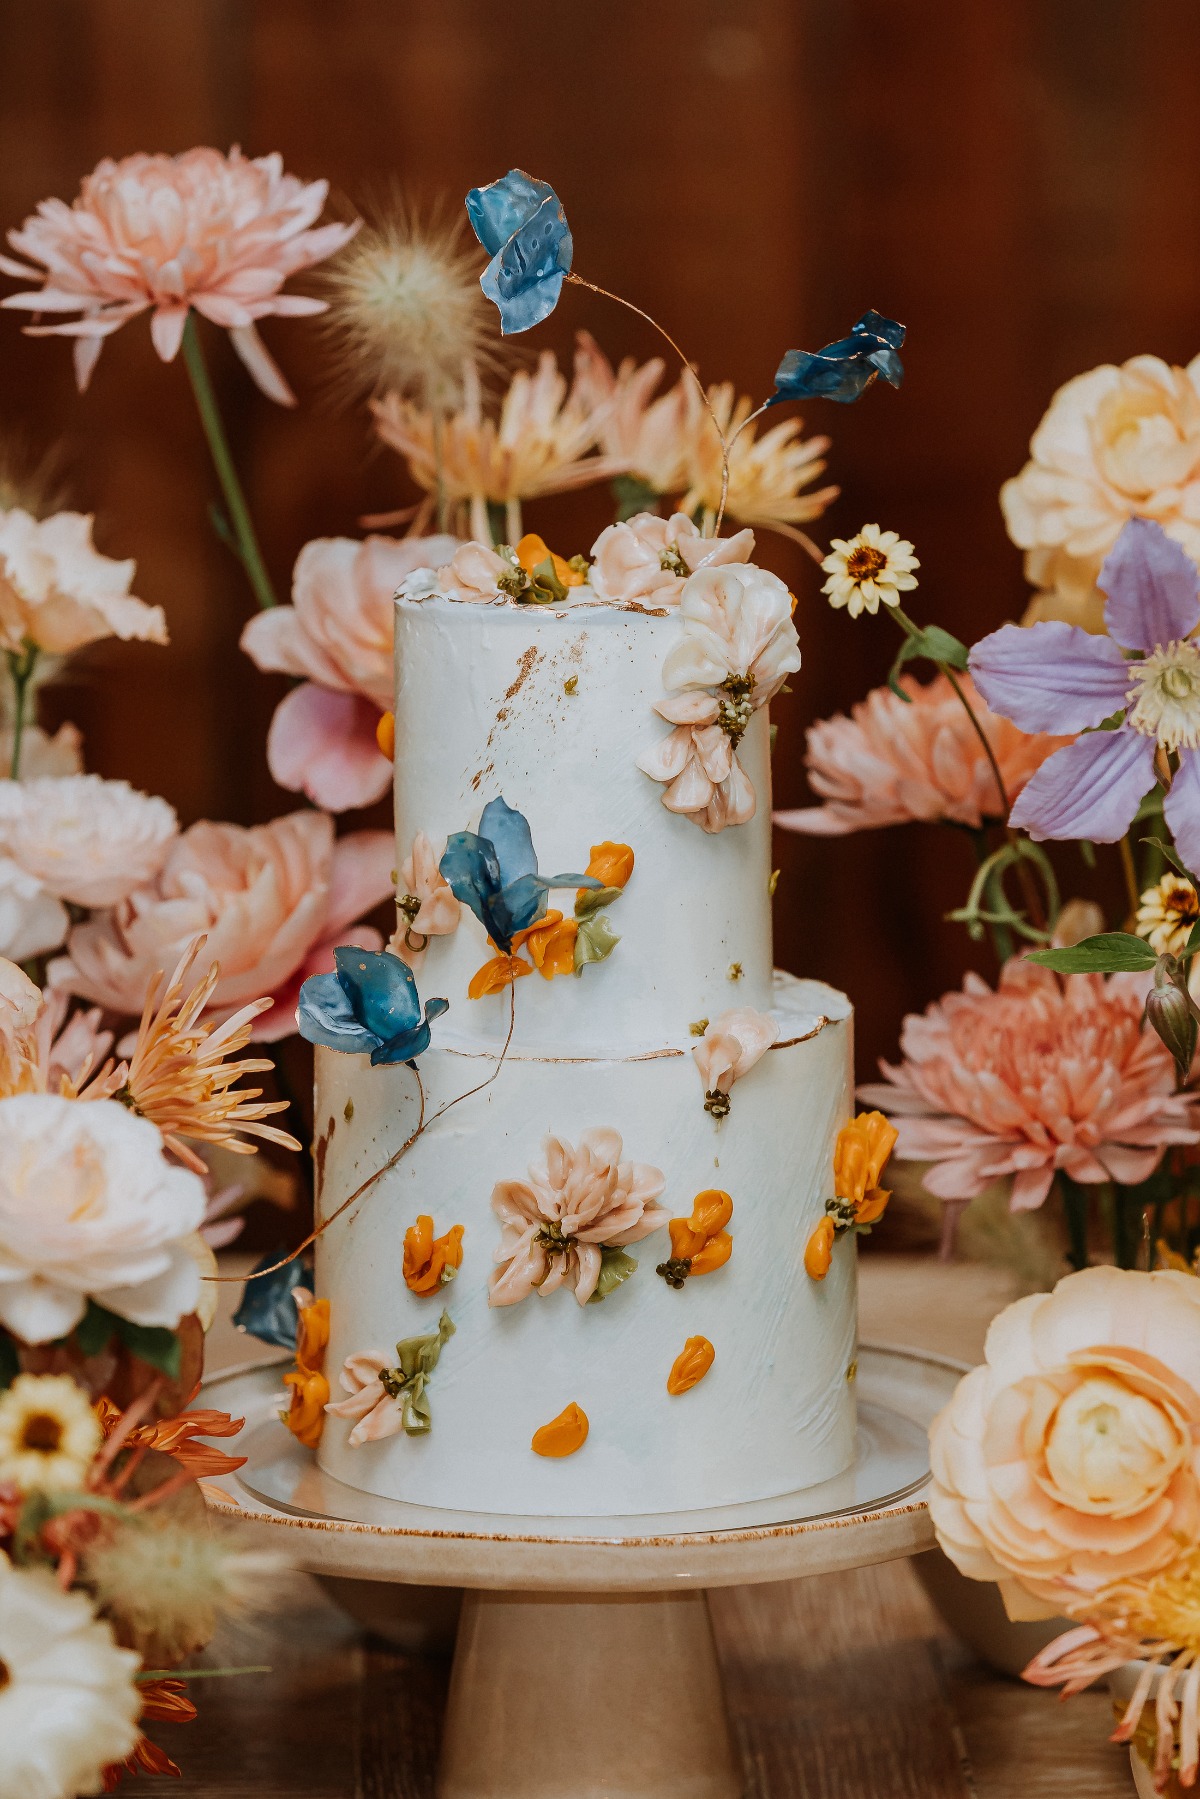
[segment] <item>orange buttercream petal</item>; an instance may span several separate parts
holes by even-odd
[[[536,1454],[549,1458],[565,1458],[580,1449],[588,1436],[589,1424],[587,1416],[576,1403],[571,1402],[556,1418],[539,1428],[533,1435],[531,1447]]]
[[[691,1229],[705,1238],[711,1237],[724,1230],[731,1220],[734,1207],[731,1196],[723,1190],[709,1189],[696,1195],[690,1219]]]
[[[583,571],[573,568],[568,561],[550,550],[542,537],[535,533],[526,533],[514,548],[519,566],[530,576],[549,558],[559,580],[567,587],[581,585],[586,577]]]
[[[732,1254],[733,1242],[729,1233],[722,1231],[706,1241],[701,1249],[691,1256],[691,1275],[703,1275],[715,1271],[726,1263]]]
[[[382,714],[376,726],[376,741],[381,753],[389,760],[394,760],[395,748],[395,722],[394,713],[389,710]]]
[[[824,1279],[830,1269],[832,1249],[836,1233],[833,1219],[826,1214],[811,1235],[805,1250],[804,1263],[806,1271],[811,1278],[818,1281]]]
[[[711,1342],[703,1336],[694,1336],[687,1339],[683,1349],[674,1361],[667,1380],[668,1395],[677,1396],[690,1390],[709,1372],[715,1358],[715,1349]]]
[[[289,1409],[283,1420],[288,1429],[304,1446],[314,1449],[318,1446],[324,1425],[324,1407],[330,1397],[329,1381],[323,1373],[294,1370],[284,1375],[284,1383],[292,1388]]]
[[[533,965],[518,956],[498,955],[487,962],[476,972],[468,986],[468,997],[475,999],[503,991],[517,979],[534,972]]]
[[[624,888],[633,872],[635,860],[633,848],[626,844],[606,841],[591,848],[590,858],[585,873],[601,881],[604,887]]]

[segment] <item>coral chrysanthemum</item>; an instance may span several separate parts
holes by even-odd
[[[881,1065],[887,1081],[861,1088],[862,1098],[885,1109],[900,1130],[896,1156],[935,1164],[922,1177],[929,1192],[944,1200],[970,1200],[994,1180],[1011,1175],[1014,1211],[1041,1206],[1058,1170],[1083,1183],[1138,1182],[1150,1176],[1168,1145],[1200,1143],[1200,1095],[1176,1092],[1172,1058],[1154,1033],[1140,1029],[1146,982],[1139,975],[1073,975],[1063,978],[1023,960],[1006,963],[995,991],[971,973],[962,987],[903,1023],[900,1066]]]
[[[8,239],[27,262],[0,256],[0,271],[43,285],[5,297],[0,305],[41,315],[77,313],[77,318],[26,327],[30,335],[57,335],[75,338],[75,368],[80,389],[86,388],[105,339],[133,317],[152,309],[151,336],[158,355],[167,362],[177,355],[191,308],[230,332],[234,348],[263,392],[282,404],[294,403],[289,387],[257,334],[256,321],[267,316],[304,316],[325,311],[327,301],[280,291],[287,278],[338,251],[355,234],[357,223],[315,225],[327,199],[327,181],[306,183],[284,172],[279,154],[248,160],[235,147],[228,156],[203,146],[176,156],[137,154],[115,161],[105,158],[83,182],[76,201],[46,200]]]
[[[811,786],[825,804],[780,812],[774,818],[783,828],[816,835],[835,835],[918,820],[943,820],[975,828],[1004,814],[993,772],[966,711],[943,673],[924,684],[903,676],[907,704],[885,686],[873,690],[851,713],[816,722],[807,732],[806,765]],[[1043,733],[1026,733],[988,711],[976,694],[968,676],[960,679],[999,765],[1010,804],[1049,755],[1072,739]]]

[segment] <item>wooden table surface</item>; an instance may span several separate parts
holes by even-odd
[[[1083,1694],[1068,1704],[987,1672],[940,1625],[908,1563],[900,1562],[841,1575],[713,1592],[711,1604],[735,1736],[744,1758],[747,1799],[1129,1799],[1132,1789],[1126,1753],[1107,1744],[1112,1709],[1103,1692]],[[154,1734],[183,1767],[183,1782],[168,1789],[186,1799],[432,1799],[440,1722],[449,1673],[448,1661],[406,1656],[364,1637],[311,1577],[287,1573],[272,1580],[270,1608],[226,1627],[203,1659],[215,1666],[268,1664],[270,1674],[194,1686],[201,1717],[189,1727],[157,1727]],[[863,1262],[862,1335],[868,1339],[919,1346],[978,1360],[987,1319],[1007,1297],[1001,1277],[977,1267],[943,1269],[909,1258],[877,1257]],[[218,1325],[209,1365],[246,1359],[247,1342]]]

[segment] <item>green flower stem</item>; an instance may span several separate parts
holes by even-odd
[[[11,779],[18,780],[20,772],[23,733],[28,719],[30,683],[38,655],[38,647],[27,641],[22,651],[7,651],[7,660],[14,694],[12,750],[9,774]]]
[[[1120,838],[1119,846],[1122,866],[1130,912],[1127,928],[1131,931],[1140,905],[1140,894],[1133,852],[1129,835]]]
[[[1010,928],[994,919],[989,919],[987,925],[997,962],[1002,967],[1015,951],[1015,944]],[[991,858],[986,828],[981,828],[970,830],[979,868],[983,871]],[[1003,905],[1003,888],[997,896],[994,890],[994,877],[988,877],[985,888],[984,900],[989,910],[995,912]]]
[[[183,335],[183,354],[203,427],[227,507],[236,550],[260,608],[271,609],[278,604],[263,558],[220,414],[195,322],[195,313],[189,312]]]
[[[1057,1177],[1062,1198],[1070,1245],[1068,1259],[1073,1269],[1078,1271],[1089,1266],[1088,1245],[1088,1230],[1089,1196],[1088,1190],[1061,1171]]]

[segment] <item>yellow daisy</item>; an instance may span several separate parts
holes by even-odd
[[[833,539],[831,552],[820,564],[829,577],[822,589],[834,608],[846,607],[852,619],[865,611],[875,616],[881,603],[893,607],[898,605],[900,593],[910,591],[918,585],[914,570],[920,566],[913,553],[914,545],[891,531],[883,532],[877,524],[866,524],[851,540]]]
[[[0,1482],[10,1483],[23,1493],[69,1490],[82,1487],[102,1440],[101,1426],[85,1392],[68,1375],[39,1375],[21,1374],[0,1397]]]
[[[1136,919],[1136,933],[1148,941],[1158,954],[1182,954],[1193,927],[1200,918],[1200,897],[1191,881],[1173,872],[1166,872],[1155,885],[1143,891]]]

